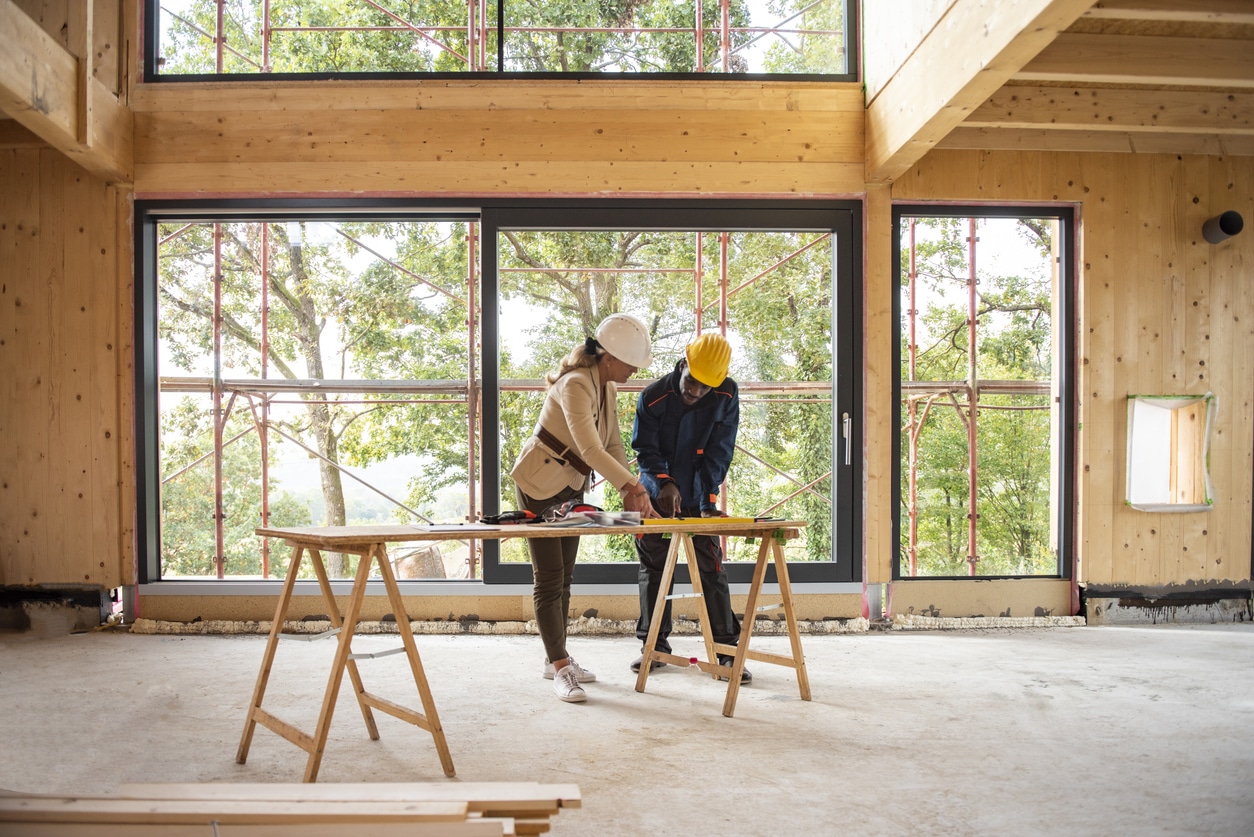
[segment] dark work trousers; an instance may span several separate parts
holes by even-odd
[[[713,639],[717,643],[737,645],[741,626],[732,609],[729,585],[722,561],[723,555],[718,537],[695,535],[692,540],[700,576]],[[636,635],[643,645],[647,640],[654,609],[671,541],[659,534],[638,536],[635,540],[637,554],[640,564],[638,571],[640,603],[640,616],[637,624]],[[672,603],[667,600],[654,650],[673,653],[668,640],[672,627]]]
[[[566,639],[571,587],[579,544],[579,537],[557,538],[527,538],[527,545],[533,567],[534,581],[533,601],[537,628],[545,647],[547,660],[567,659]],[[515,495],[519,508],[533,512],[538,516],[551,505],[569,500],[583,500],[583,491],[576,489],[565,489],[553,497],[539,500],[530,498],[515,486]]]

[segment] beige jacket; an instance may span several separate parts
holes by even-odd
[[[577,453],[586,464],[620,490],[639,481],[629,469],[625,455],[617,413],[617,389],[615,383],[607,382],[605,402],[601,405],[599,372],[596,367],[575,369],[558,379],[546,392],[537,427],[542,426]],[[586,490],[590,481],[567,461],[558,459],[557,454],[542,443],[533,433],[525,442],[510,474],[518,486],[530,499],[551,498],[567,487]]]

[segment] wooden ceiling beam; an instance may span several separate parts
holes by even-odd
[[[1046,129],[995,129],[963,126],[956,129],[936,145],[937,149],[1079,152],[1105,152],[1223,156],[1254,156],[1254,135],[1246,134],[1232,135],[1163,133],[1128,131],[1093,131]]]
[[[1254,8],[1248,0],[1098,0],[1084,16],[1090,19],[1125,20],[1144,20],[1199,23],[1254,24]]]
[[[1027,85],[1009,85],[1002,88],[968,117],[961,127],[998,129],[1027,128],[1108,132],[1245,134],[1254,136],[1254,93],[1228,92],[1178,91],[1118,88],[1047,87]]]
[[[1059,81],[1073,83],[1108,83],[1149,85],[1254,88],[1254,40],[1062,33],[1013,75],[1015,81]]]
[[[0,0],[0,110],[106,182],[133,182],[133,122],[131,112],[101,83],[80,73],[78,59],[67,51],[11,0]]]
[[[1012,4],[994,0],[955,0],[938,23],[868,106],[866,118],[866,179],[868,183],[890,182],[902,174],[1070,25],[1092,5],[1094,0],[1024,0]]]
[[[33,148],[46,147],[46,143],[38,136],[13,119],[0,119],[0,148]]]

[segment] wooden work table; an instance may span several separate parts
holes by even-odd
[[[342,679],[348,672],[370,739],[379,737],[372,710],[385,712],[431,732],[446,777],[456,774],[386,548],[389,543],[424,541],[652,534],[671,535],[671,543],[636,690],[643,693],[652,659],[688,667],[690,659],[653,651],[675,567],[681,554],[689,564],[694,592],[701,593],[701,583],[691,539],[692,535],[743,536],[761,540],[737,647],[713,643],[703,597],[697,596],[707,660],[696,665],[713,676],[728,676],[728,687],[722,714],[732,716],[746,659],[794,668],[802,700],[811,699],[781,542],[795,536],[805,522],[710,518],[653,521],[649,525],[572,527],[538,524],[488,526],[483,524],[347,526],[343,527],[256,528],[257,535],[283,540],[293,547],[237,754],[237,763],[245,763],[257,723],[262,725],[308,752],[304,782],[316,781]],[[338,633],[338,643],[314,733],[310,736],[261,708],[296,580],[307,556],[328,609],[333,632]],[[420,712],[366,692],[351,647],[372,569],[377,564],[422,705]],[[749,646],[766,568],[774,561],[792,650],[791,657],[750,651]],[[341,616],[321,555],[323,550],[358,555],[360,559],[345,612]],[[732,669],[718,665],[717,654],[734,656]]]

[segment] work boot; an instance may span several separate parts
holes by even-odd
[[[719,665],[730,668],[734,665],[734,657],[725,655],[719,655]],[[752,681],[752,675],[747,668],[743,668],[740,679],[741,686]],[[720,676],[719,680],[726,680],[730,678],[725,676]]]
[[[630,664],[630,670],[634,673],[639,673],[640,670],[643,663],[643,654]],[[650,673],[659,669],[665,667],[666,663],[655,659],[650,662]]]

